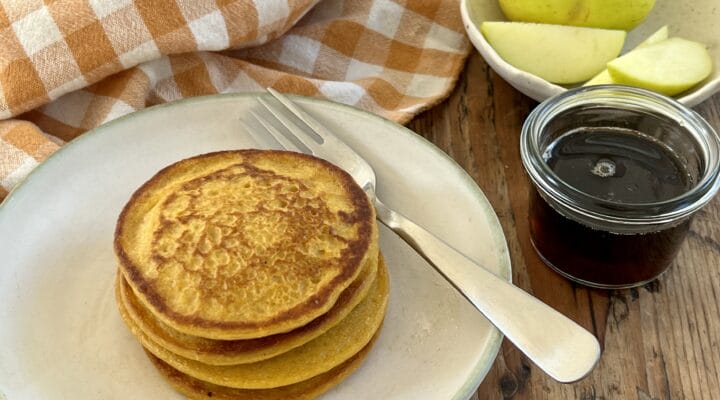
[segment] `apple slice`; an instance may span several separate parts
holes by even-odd
[[[632,51],[639,48],[662,41],[667,39],[669,30],[667,25],[665,25],[648,37],[635,47]],[[615,83],[612,78],[612,77],[607,69],[604,70],[583,85],[583,86],[587,86],[603,84],[610,84]]]
[[[583,84],[583,86],[587,86],[607,84],[611,84],[615,83],[612,78],[612,77],[607,69],[605,69],[590,80]]]
[[[516,67],[553,83],[569,84],[584,81],[603,70],[607,62],[617,57],[621,51],[626,35],[626,31],[543,24],[512,22],[484,22],[481,26],[481,31],[489,43],[504,60]]]
[[[683,92],[709,76],[712,69],[712,60],[705,46],[701,43],[679,38],[671,38],[655,44],[642,47],[612,61],[607,64],[608,69],[613,80],[618,83],[650,89],[671,96]]]

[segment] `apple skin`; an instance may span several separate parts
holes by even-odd
[[[505,15],[510,21],[531,22],[601,28],[629,30],[640,24],[653,8],[656,0],[498,0]]]

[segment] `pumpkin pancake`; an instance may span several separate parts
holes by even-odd
[[[369,352],[376,340],[379,333],[376,333],[370,342],[362,349],[346,361],[331,370],[304,381],[282,387],[267,389],[235,389],[216,385],[193,378],[173,368],[146,350],[147,355],[164,378],[179,392],[191,400],[205,400],[210,399],[219,400],[306,400],[314,399],[334,386],[338,384],[358,368]]]
[[[118,276],[122,301],[131,317],[141,330],[147,334],[152,341],[172,352],[189,359],[212,365],[227,365],[256,362],[281,354],[310,341],[334,326],[347,316],[367,294],[376,276],[378,267],[378,259],[376,258],[364,266],[360,275],[340,296],[332,309],[309,323],[292,331],[261,338],[226,341],[209,339],[183,334],[173,329],[156,318],[139,303],[132,290],[119,272]]]
[[[116,227],[114,247],[121,271],[141,304],[160,320],[179,332],[204,338],[227,340],[258,338],[291,331],[308,323],[331,309],[342,292],[356,279],[367,260],[378,256],[378,236],[375,212],[366,195],[347,173],[323,160],[294,152],[253,150],[240,150],[206,154],[178,162],[160,171],[135,192],[121,213]]]
[[[120,285],[116,285],[116,294],[121,315],[132,332],[146,349],[177,370],[200,380],[222,386],[244,389],[266,389],[294,384],[324,373],[345,362],[367,345],[382,323],[386,309],[389,290],[389,277],[382,258],[379,259],[377,276],[368,294],[343,320],[323,334],[303,345],[269,359],[253,363],[224,366],[213,366],[179,356],[162,347],[142,331],[127,311],[119,292]]]

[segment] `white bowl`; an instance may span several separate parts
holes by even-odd
[[[717,0],[695,0],[691,1],[669,0],[657,0],[653,9],[645,20],[638,26],[629,32],[623,51],[631,49],[648,36],[664,25],[669,25],[670,37],[679,37],[697,41],[706,45],[714,62],[713,71],[709,77],[691,89],[674,97],[680,102],[691,107],[698,104],[720,90],[720,8]],[[531,74],[516,68],[503,60],[489,44],[479,30],[480,24],[485,21],[507,21],[497,0],[461,0],[461,12],[465,28],[471,41],[492,69],[518,90],[537,101],[541,101],[567,90],[568,87],[557,85]]]

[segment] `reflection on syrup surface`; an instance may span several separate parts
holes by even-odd
[[[648,203],[667,200],[679,196],[690,189],[691,182],[685,169],[671,150],[656,140],[639,132],[625,129],[593,128],[585,128],[566,133],[549,146],[545,154],[546,162],[559,178],[571,186],[587,194],[613,202],[624,203]]]

